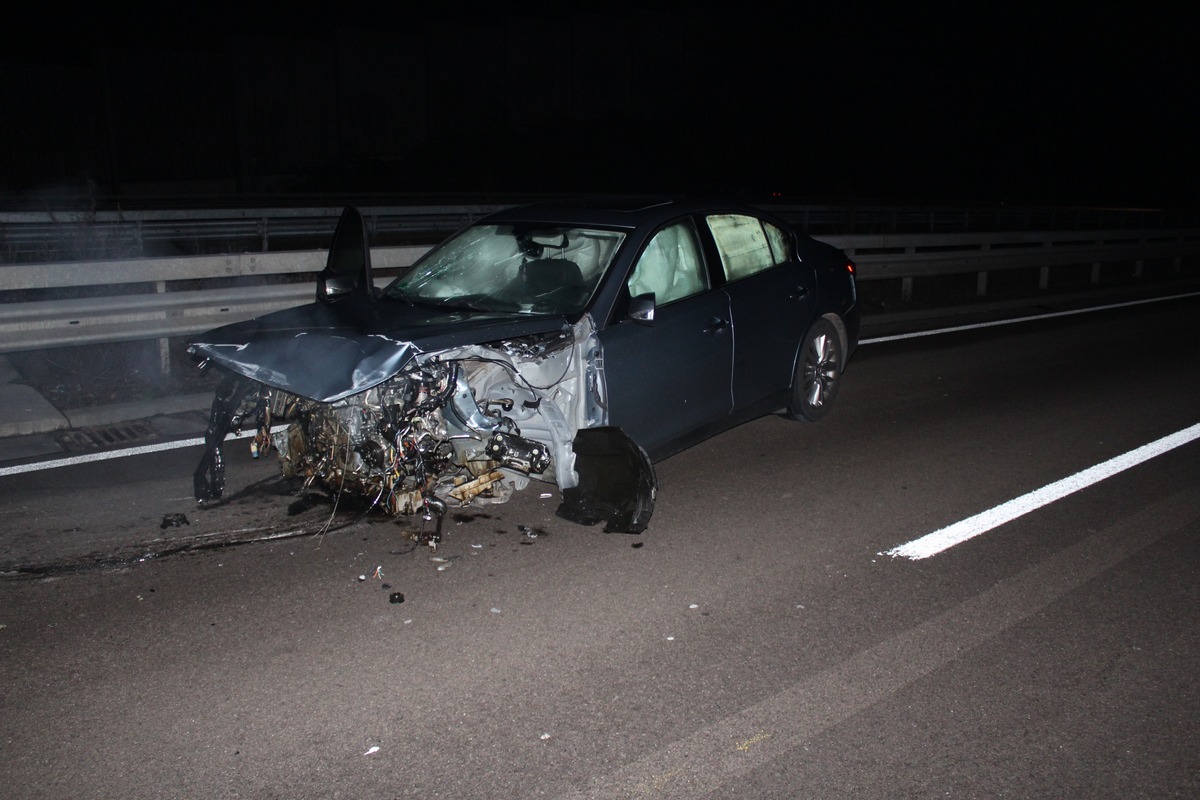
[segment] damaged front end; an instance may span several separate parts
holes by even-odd
[[[557,485],[564,494],[559,516],[588,524],[607,521],[606,530],[638,533],[649,523],[657,487],[650,460],[621,430],[608,427],[602,352],[591,317],[585,313],[573,326],[563,320],[508,327],[525,333],[481,344],[454,344],[425,352],[419,344],[376,333],[378,312],[371,300],[368,256],[363,255],[366,273],[352,281],[338,281],[334,259],[347,219],[344,215],[319,286],[351,284],[361,307],[350,315],[338,311],[341,327],[298,329],[295,314],[281,326],[232,326],[207,343],[194,344],[191,351],[227,373],[214,400],[204,453],[194,475],[195,497],[202,503],[220,498],[225,487],[221,445],[228,433],[253,423],[256,454],[276,449],[285,475],[302,479],[305,487],[320,485],[336,497],[353,496],[390,515],[418,514],[441,517],[449,507],[478,502],[504,502],[533,481]],[[313,319],[321,319],[334,300],[307,307]],[[348,374],[332,378],[323,365],[337,363]],[[603,473],[632,469],[622,480]],[[439,336],[421,342],[454,340],[439,329]],[[352,332],[344,324],[351,316],[360,322]],[[613,450],[614,458],[596,457],[597,450]],[[627,492],[634,486],[638,497],[607,495]]]

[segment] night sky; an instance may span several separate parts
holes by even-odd
[[[619,3],[452,3],[429,9],[370,12],[329,3],[251,10],[222,1],[168,20],[160,2],[66,12],[26,11],[5,29],[1,87],[7,141],[0,159],[0,193],[20,197],[48,186],[89,180],[110,195],[168,187],[173,193],[330,192],[460,193],[516,192],[703,191],[811,202],[1001,203],[1157,207],[1198,207],[1196,14],[1145,2],[1111,8],[1082,3],[951,4],[727,3],[719,14],[698,3],[646,2],[627,12]]]

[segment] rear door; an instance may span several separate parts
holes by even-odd
[[[600,332],[608,394],[610,423],[623,428],[630,437],[654,456],[673,449],[671,443],[691,432],[728,414],[732,407],[731,383],[734,346],[728,295],[721,290],[714,291],[693,222],[688,217],[663,227],[652,237],[640,255],[627,281],[630,297],[654,293],[656,305],[653,323],[648,325],[624,319]]]
[[[790,385],[794,363],[800,339],[810,323],[816,303],[816,270],[797,259],[791,234],[770,222],[747,214],[714,214],[706,217],[705,222],[716,246],[724,275],[735,329],[732,380],[733,397],[736,408],[743,408],[785,391]]]

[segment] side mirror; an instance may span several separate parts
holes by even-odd
[[[375,296],[366,224],[359,211],[351,205],[344,209],[336,227],[324,269],[317,275],[316,300],[330,305],[355,295],[365,296],[369,300]]]
[[[638,324],[653,326],[655,315],[656,302],[654,293],[646,293],[631,298],[628,311],[628,318]]]
[[[326,301],[334,301],[352,293],[358,288],[358,282],[355,276],[332,274],[321,274],[318,281],[318,297]]]

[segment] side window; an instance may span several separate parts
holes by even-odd
[[[718,248],[727,280],[732,281],[754,274],[788,260],[787,234],[778,228],[751,216],[728,214],[707,216],[707,222]]]
[[[763,225],[771,248],[773,259],[773,264],[780,264],[791,259],[793,252],[791,236],[787,232],[764,220]]]
[[[631,296],[654,292],[656,304],[660,306],[689,296],[709,288],[709,281],[692,229],[688,223],[680,222],[664,228],[654,236],[641,255],[627,283]]]

